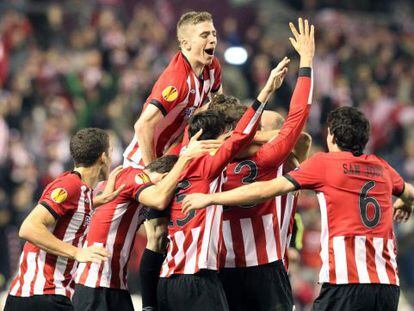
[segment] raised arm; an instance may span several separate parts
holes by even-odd
[[[280,131],[279,135],[274,139],[262,146],[257,153],[258,160],[266,167],[277,167],[285,160],[297,143],[304,125],[309,115],[309,110],[312,99],[312,62],[315,48],[314,37],[314,29],[313,25],[309,26],[308,20],[299,19],[299,33],[291,22],[290,25],[294,38],[290,38],[291,42],[293,46],[300,56],[300,62],[299,75],[297,83],[291,99],[290,107],[288,115]]]
[[[218,176],[228,163],[234,158],[236,154],[248,145],[252,140],[259,124],[261,115],[268,100],[275,90],[280,87],[287,72],[287,66],[290,61],[286,56],[271,72],[264,88],[262,89],[257,98],[244,114],[238,123],[232,134],[217,151],[206,163],[204,172],[206,177],[211,178]]]
[[[226,206],[232,206],[254,204],[266,201],[270,198],[280,195],[282,195],[295,190],[295,185],[283,176],[269,181],[257,182],[236,188],[229,191],[221,192],[210,194],[203,194],[199,193],[187,195],[183,202],[182,209],[184,213],[186,213],[192,210],[204,208],[209,205],[218,204]]]

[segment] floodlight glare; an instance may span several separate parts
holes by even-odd
[[[248,56],[247,50],[243,47],[237,46],[233,46],[225,50],[224,54],[224,58],[227,63],[234,65],[240,65],[244,64],[247,60]]]

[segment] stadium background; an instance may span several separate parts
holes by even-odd
[[[156,0],[146,1],[122,0],[68,1],[2,0],[0,4],[0,291],[6,291],[17,266],[22,244],[17,235],[19,225],[35,204],[46,184],[62,171],[71,167],[68,145],[71,133],[82,127],[95,126],[110,130],[115,141],[114,165],[121,163],[123,151],[133,134],[133,124],[139,113],[143,103],[157,77],[177,50],[175,27],[178,17],[187,10],[207,10],[213,14],[218,34],[218,47],[216,54],[222,63],[224,91],[245,100],[253,98],[265,80],[271,67],[285,55],[290,55],[295,63],[297,59],[289,45],[287,23],[301,16],[308,17],[316,27],[315,87],[314,102],[307,129],[313,138],[312,153],[325,148],[325,121],[328,110],[338,106],[351,105],[360,108],[371,121],[372,133],[367,152],[375,152],[391,163],[405,179],[414,182],[414,5],[411,1],[329,0],[260,1],[246,0]],[[291,265],[291,275],[297,310],[307,310],[319,290],[316,283],[319,260],[319,212],[315,195],[303,192],[298,205],[304,227],[302,248],[299,261]],[[397,227],[402,296],[400,310],[414,310],[414,221]],[[271,103],[271,108],[285,114],[296,75],[296,64],[291,64],[289,74],[282,88]],[[137,246],[132,259],[130,283],[132,293],[139,294],[136,280],[140,247]],[[244,64],[232,65],[227,62],[242,61],[239,54],[224,57],[229,47],[243,47],[249,56]],[[142,246],[145,238],[140,238],[136,243]]]

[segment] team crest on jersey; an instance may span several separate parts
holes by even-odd
[[[56,203],[60,203],[64,202],[67,198],[67,191],[63,188],[57,188],[53,190],[51,194],[51,199]]]
[[[178,98],[178,93],[177,89],[173,86],[167,86],[162,92],[162,96],[164,99],[165,100],[169,102],[173,101]]]
[[[139,173],[141,174],[136,174],[135,177],[135,182],[138,184],[144,184],[150,182],[150,178],[144,173]]]

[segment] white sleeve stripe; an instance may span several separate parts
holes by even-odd
[[[243,132],[243,134],[248,134],[252,131],[253,127],[256,123],[257,121],[260,117],[263,111],[266,104],[267,103],[261,103],[259,107],[256,111],[253,117],[248,124]]]

